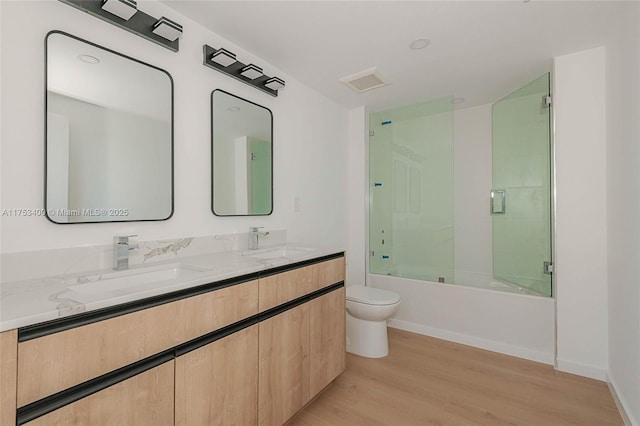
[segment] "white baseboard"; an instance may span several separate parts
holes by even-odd
[[[614,380],[610,377],[609,373],[606,373],[606,381],[615,403],[621,415],[626,426],[637,426],[640,424],[634,420],[632,416],[632,412],[628,408],[628,406],[618,393],[616,387]]]
[[[389,327],[395,328],[416,333],[446,340],[487,350],[552,365],[554,364],[554,354],[550,352],[548,353],[510,344],[477,337],[419,324],[394,319],[390,319],[387,323]]]
[[[557,361],[557,365],[556,369],[560,371],[578,375],[598,380],[605,381],[606,379],[606,370],[602,368],[590,365],[579,363],[558,358]]]

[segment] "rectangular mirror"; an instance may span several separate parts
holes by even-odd
[[[167,220],[173,213],[173,82],[171,76],[163,70],[60,31],[51,31],[46,38],[46,156],[45,206],[49,220],[61,224],[132,221]]]
[[[212,212],[218,216],[237,216],[270,215],[273,209],[272,136],[273,117],[269,109],[218,89],[212,92]]]

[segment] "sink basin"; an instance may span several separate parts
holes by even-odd
[[[301,247],[285,246],[276,247],[258,250],[254,251],[250,251],[243,253],[245,255],[249,257],[261,260],[265,260],[283,258],[293,258],[302,256],[307,254],[315,250],[314,248]]]
[[[199,276],[204,270],[186,265],[173,265],[165,265],[153,268],[148,268],[133,270],[120,271],[101,274],[90,275],[83,277],[87,282],[82,283],[69,286],[68,289],[78,294],[85,295],[95,295],[109,293],[113,293],[117,295],[131,294],[146,288],[156,287],[157,283],[176,279],[187,280]]]

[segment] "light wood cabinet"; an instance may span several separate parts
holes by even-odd
[[[311,265],[272,275],[259,279],[259,309],[261,312],[291,301],[298,298],[336,283],[344,281],[345,273],[345,261],[344,257],[340,257]]]
[[[113,425],[165,425],[195,426],[202,425],[275,426],[284,424],[345,369],[345,259],[340,255],[302,263],[279,273],[255,274],[211,287],[197,288],[187,293],[171,294],[161,299],[146,300],[133,308],[128,305],[82,317],[0,333],[1,389],[0,424],[19,424],[40,425],[86,424]]]
[[[24,424],[32,426],[101,425],[126,426],[141,426],[148,425],[152,426],[173,425],[174,413],[174,361],[172,360],[130,378],[58,409]]]
[[[234,426],[249,426],[257,424],[258,384],[258,325],[256,324],[199,348],[176,358],[175,409],[175,424],[179,426]]]
[[[345,257],[340,257],[316,264],[311,266],[313,275],[312,281],[314,285],[314,290],[319,290],[328,286],[345,280]]]
[[[312,399],[340,374],[344,371],[346,364],[345,307],[345,289],[343,287],[309,301],[310,317],[310,395]]]
[[[12,330],[0,333],[0,425],[15,425],[16,421],[16,382],[17,360],[17,330]]]
[[[22,406],[168,349],[257,313],[258,289],[256,280],[165,304],[26,341],[18,344],[18,383],[17,404]]]
[[[282,425],[310,400],[309,385],[309,304],[305,303],[261,322],[259,330],[259,403],[258,407],[259,419],[258,424],[262,426]]]
[[[259,281],[259,309],[261,312],[275,307],[303,296],[316,290],[317,285],[314,281],[314,266],[307,266],[258,279]]]

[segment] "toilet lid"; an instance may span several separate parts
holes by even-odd
[[[356,302],[373,305],[390,305],[398,302],[400,298],[398,294],[394,292],[360,285],[356,285],[352,286],[347,286],[346,293],[346,299]]]

